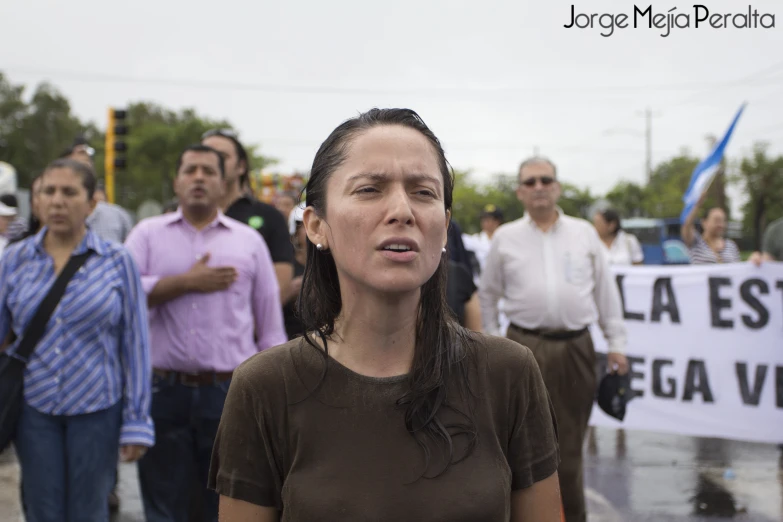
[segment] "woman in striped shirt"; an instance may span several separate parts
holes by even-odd
[[[702,223],[703,232],[699,234],[695,227],[695,220],[706,198],[705,191],[684,222],[682,229],[682,236],[683,240],[690,250],[691,264],[737,263],[741,261],[740,251],[735,242],[724,237],[726,229],[726,213],[719,207],[709,208]]]
[[[29,361],[24,378],[24,402],[15,440],[15,444],[22,470],[27,522],[51,522],[69,520],[107,522],[109,515],[106,501],[113,484],[118,451],[125,461],[136,461],[154,442],[154,432],[149,412],[151,391],[147,309],[138,271],[129,253],[120,245],[106,242],[85,227],[85,219],[94,207],[95,176],[90,166],[69,160],[57,160],[48,166],[40,181],[40,213],[45,226],[39,233],[8,247],[0,263],[0,339],[12,333],[20,339],[45,295],[72,255],[91,253],[80,270],[72,277]],[[18,340],[7,349],[12,352],[17,348]]]

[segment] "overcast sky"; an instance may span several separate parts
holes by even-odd
[[[266,0],[139,0],[135,2],[4,0],[0,9],[3,45],[0,49],[0,67],[13,81],[31,85],[50,80],[71,100],[75,114],[104,126],[106,108],[147,99],[175,109],[194,107],[200,114],[231,120],[247,143],[261,143],[263,153],[279,159],[278,171],[308,170],[318,145],[339,122],[373,106],[405,106],[417,110],[443,142],[453,167],[472,170],[479,181],[499,172],[513,172],[522,159],[537,150],[557,162],[563,179],[602,193],[621,180],[643,181],[645,164],[644,108],[652,109],[652,153],[654,164],[676,154],[685,146],[700,156],[707,154],[706,134],[723,134],[743,100],[750,102],[729,146],[729,157],[738,157],[759,140],[771,141],[773,153],[783,153],[783,31],[783,1],[752,1],[752,9],[776,15],[775,29],[674,29],[668,37],[646,27],[619,29],[608,39],[599,35],[600,29],[564,29],[570,21],[571,3],[558,1],[432,0],[290,0],[285,2]],[[633,14],[634,4],[625,1],[579,0],[576,12]],[[655,1],[656,12],[686,13],[695,18],[691,1]],[[747,1],[709,0],[710,13],[746,12]],[[644,10],[650,3],[635,4]]]

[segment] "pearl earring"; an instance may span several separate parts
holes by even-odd
[[[319,243],[316,246],[317,250],[319,251],[323,250],[323,245]]]
[[[442,249],[442,253],[446,253],[447,250],[446,247],[443,247]]]

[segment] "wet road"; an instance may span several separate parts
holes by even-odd
[[[611,429],[597,429],[593,438],[588,437],[585,455],[585,481],[595,517],[590,517],[590,521],[637,522],[656,521],[679,522],[722,522],[733,519],[748,522],[780,522],[783,518],[783,473],[778,446],[642,432],[617,432]]]
[[[640,432],[627,432],[623,435],[611,429],[599,428],[587,442],[585,453],[585,479],[590,522],[724,522],[731,520],[746,522],[778,522],[783,520],[783,470],[780,458],[781,452],[776,446]],[[113,518],[113,522],[144,522],[134,465],[121,465],[120,495],[122,500],[121,513]],[[0,465],[0,521],[17,522],[19,518],[15,492],[16,466],[6,458]]]

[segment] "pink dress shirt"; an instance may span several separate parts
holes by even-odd
[[[272,261],[266,243],[255,230],[220,213],[210,225],[199,231],[185,220],[181,211],[142,220],[130,233],[125,244],[138,265],[144,290],[148,295],[161,278],[183,274],[204,254],[210,253],[209,266],[233,266],[238,272],[238,278],[228,290],[209,293],[188,293],[149,310],[151,354],[153,368],[183,372],[229,372],[255,353],[287,341],[279,298],[279,289]]]

